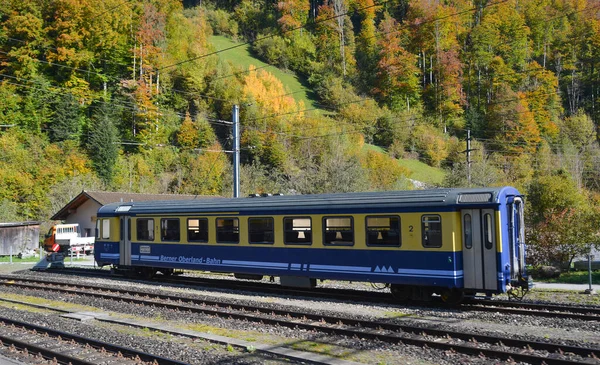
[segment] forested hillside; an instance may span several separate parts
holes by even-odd
[[[5,0],[0,3],[0,220],[44,220],[84,188],[150,193],[231,194],[231,127],[221,121],[231,119],[233,105],[239,105],[242,130],[242,193],[260,192],[309,193],[412,188],[411,171],[395,159],[416,159],[447,171],[442,186],[514,185],[528,194],[530,240],[534,243],[571,248],[598,241],[600,176],[600,152],[598,141],[600,74],[600,3],[590,0],[497,0],[487,1],[367,0],[284,1],[244,0],[188,1],[169,0]],[[309,105],[276,76],[281,70],[302,82],[312,98]],[[259,66],[233,62],[223,54],[247,46],[263,64]],[[211,44],[212,35],[225,36],[238,43],[223,49]],[[466,132],[471,131],[471,181],[467,182]],[[562,260],[573,252],[562,248],[557,254]],[[563,223],[578,231],[566,233]],[[365,148],[367,143],[384,149]]]

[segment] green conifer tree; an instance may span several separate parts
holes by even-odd
[[[95,108],[89,131],[89,137],[88,150],[97,174],[106,185],[110,184],[114,173],[114,168],[119,152],[119,140],[118,131],[115,125],[120,111],[108,102],[104,102]]]
[[[52,142],[58,142],[68,140],[78,140],[81,130],[81,112],[76,99],[72,94],[66,94],[59,97],[53,106],[53,119],[50,130],[50,137]]]

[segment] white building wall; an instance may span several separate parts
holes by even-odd
[[[76,211],[70,213],[65,223],[78,223],[80,227],[82,237],[83,236],[95,236],[95,231],[97,212],[101,205],[94,201],[89,198],[85,203],[78,207]]]

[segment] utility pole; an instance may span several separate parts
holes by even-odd
[[[470,157],[471,147],[471,139],[470,130],[471,129],[467,130],[467,148],[466,152],[467,160],[467,181],[468,187],[471,187],[471,161]]]
[[[238,199],[240,192],[239,176],[240,158],[240,147],[239,138],[240,140],[239,131],[239,106],[234,104],[233,109],[232,117],[233,121],[233,182],[233,197]]]

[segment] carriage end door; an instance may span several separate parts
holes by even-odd
[[[120,216],[120,250],[119,248],[120,255],[120,265],[131,266],[131,231],[130,233],[131,225],[131,218],[128,216]]]
[[[495,218],[494,211],[490,209],[482,210],[478,209],[461,210],[463,234],[463,259],[464,289],[470,289],[489,290],[493,291],[497,290],[497,248],[495,226]]]

